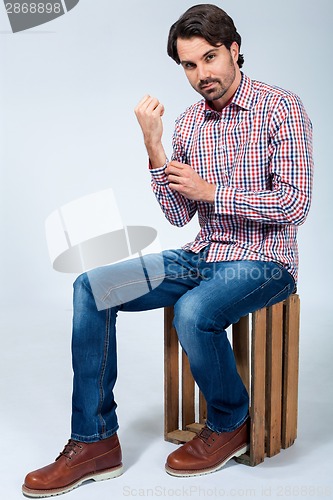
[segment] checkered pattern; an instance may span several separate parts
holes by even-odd
[[[177,119],[174,134],[172,159],[191,165],[201,177],[217,186],[214,205],[192,201],[169,189],[164,167],[152,171],[152,186],[158,201],[168,220],[176,226],[183,226],[197,213],[201,229],[194,241],[185,245],[183,249],[197,252],[210,244],[207,261],[240,260],[251,260],[276,261],[285,266],[297,282],[298,272],[297,226],[304,222],[310,206],[313,170],[312,145],[312,125],[299,98],[293,93],[252,80],[243,74],[241,83],[229,105],[220,112],[213,111],[203,99],[189,108]]]

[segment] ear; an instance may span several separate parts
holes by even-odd
[[[233,42],[230,47],[230,52],[233,60],[235,64],[237,63],[239,55],[239,47],[237,43],[238,42]]]

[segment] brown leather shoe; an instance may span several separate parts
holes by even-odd
[[[172,475],[181,477],[202,475],[217,471],[225,465],[231,458],[239,456],[247,451],[249,440],[249,419],[233,432],[217,433],[211,430],[206,426],[191,440],[169,455],[165,467],[167,472]]]
[[[122,474],[122,455],[117,433],[108,438],[97,442],[89,443],[78,442],[70,439],[63,450],[53,463],[30,473],[26,476],[22,491],[25,496],[37,498],[58,495],[70,491],[90,479],[97,481],[113,478]]]

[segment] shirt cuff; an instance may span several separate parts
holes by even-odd
[[[168,183],[168,179],[166,173],[165,175],[165,170],[167,166],[167,161],[163,167],[153,169],[152,167],[151,169],[151,164],[149,161],[149,167],[152,178],[152,179],[156,184],[161,185],[167,185]]]
[[[235,198],[236,196],[236,192],[235,188],[220,186],[218,185],[216,189],[215,196],[215,214],[226,214],[231,215],[235,214],[236,208],[235,209],[236,202]]]

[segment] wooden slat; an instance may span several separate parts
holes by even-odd
[[[287,448],[293,444],[297,436],[297,419],[298,397],[299,352],[299,333],[300,311],[300,301],[298,295],[294,294],[288,298],[285,304],[284,335],[283,362],[283,398],[282,403],[283,407],[282,430],[282,447]]]
[[[265,455],[265,381],[266,359],[266,309],[262,309],[253,313],[252,318],[252,337],[251,360],[251,403],[250,410],[251,420],[250,443],[250,464],[254,466],[264,461]]]
[[[164,434],[166,440],[172,440],[169,433],[179,428],[179,372],[178,349],[178,340],[176,332],[172,325],[173,317],[173,307],[169,307],[164,309],[164,394],[165,398],[164,405]]]
[[[240,320],[232,326],[232,344],[236,362],[238,372],[248,392],[250,391],[250,381],[249,358],[249,315],[244,317],[240,318]]]
[[[204,425],[196,422],[194,422],[192,423],[187,425],[186,430],[188,431],[195,432],[193,433],[198,434],[200,432]]]
[[[175,444],[181,444],[187,442],[191,440],[195,437],[196,433],[194,432],[189,431],[185,430],[180,430],[178,429],[168,433],[165,437],[165,441],[166,440]]]
[[[195,421],[195,383],[190,369],[190,365],[187,356],[182,349],[182,395],[181,399],[182,405],[182,429],[186,429],[186,426],[191,423]]]
[[[268,309],[267,326],[266,361],[266,453],[269,458],[280,452],[281,448],[281,418],[282,396],[282,351],[283,329],[283,301],[274,305]]]

